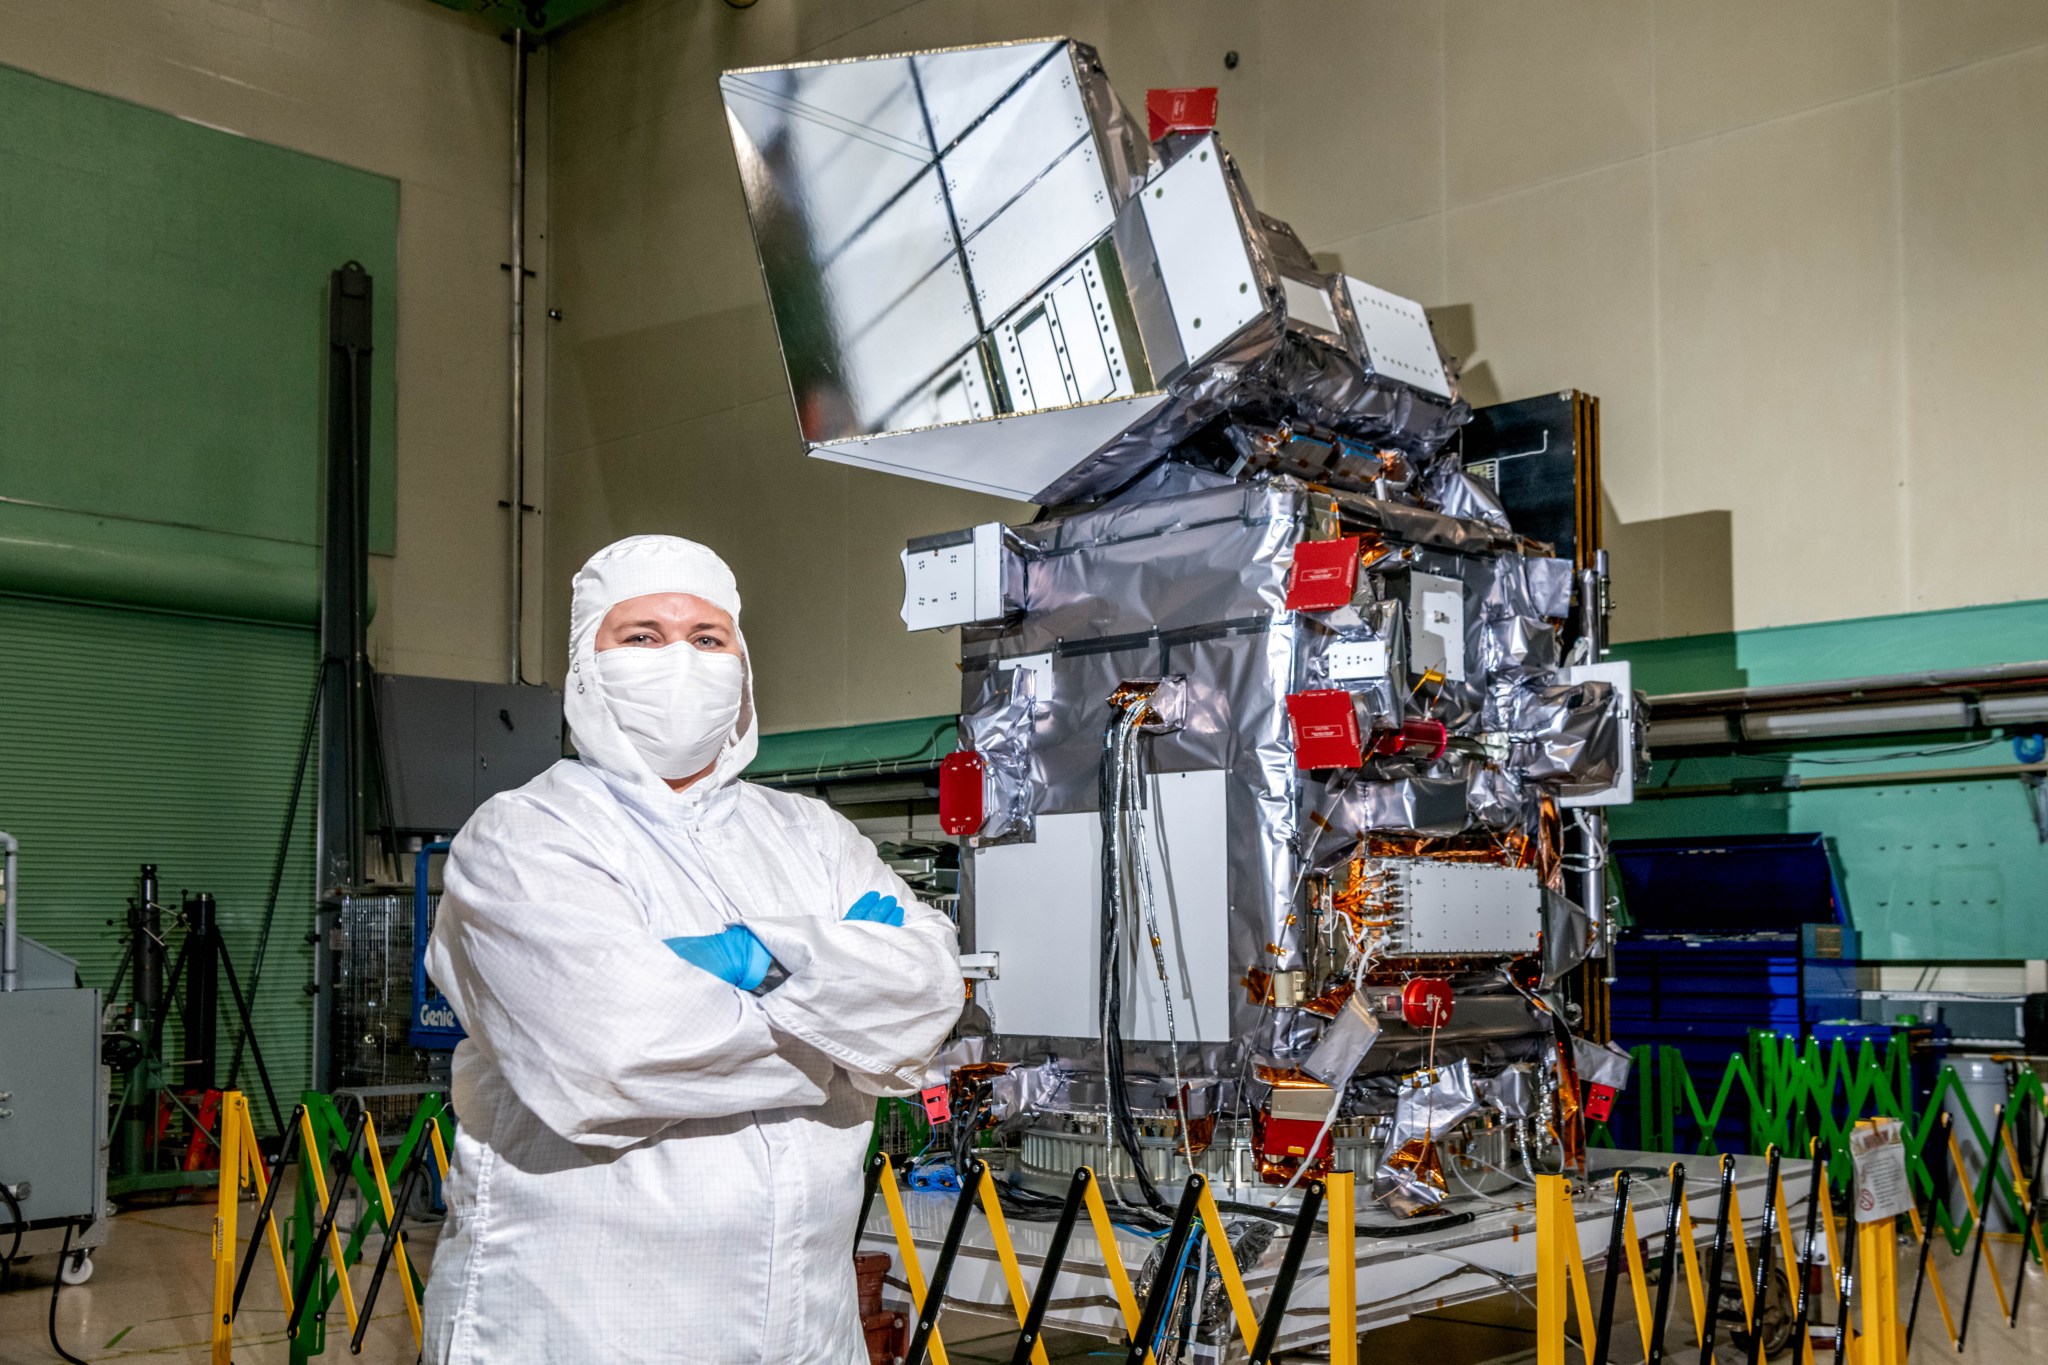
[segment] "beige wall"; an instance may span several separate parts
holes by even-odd
[[[938,713],[955,707],[954,638],[901,633],[895,555],[904,537],[1022,512],[1014,506],[801,457],[714,86],[722,67],[1066,33],[1096,44],[1128,105],[1154,85],[1220,85],[1223,132],[1263,209],[1290,220],[1324,259],[1428,304],[1481,404],[1576,385],[1603,397],[1608,525],[1624,639],[2048,596],[2048,540],[2033,529],[2048,476],[2034,447],[2048,419],[2048,10],[2039,0],[1116,0],[768,0],[737,12],[720,0],[630,0],[559,39],[553,58],[555,375],[550,391],[549,655],[560,656],[565,579],[583,555],[621,533],[662,530],[701,537],[729,552],[740,572],[771,730]]]
[[[395,556],[372,561],[381,607],[371,635],[375,662],[388,671],[488,680],[507,676],[507,526],[498,502],[507,486],[507,286],[510,51],[488,24],[418,0],[0,0],[0,62],[250,137],[392,177],[400,181],[397,391],[397,535]],[[534,169],[532,248],[540,246],[545,220],[545,118],[535,118]],[[530,95],[545,109],[545,63],[538,63]],[[544,347],[533,374],[544,379]]]

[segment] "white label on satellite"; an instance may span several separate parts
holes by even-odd
[[[1333,683],[1385,678],[1388,674],[1388,653],[1386,641],[1371,640],[1337,643],[1330,646],[1326,656],[1329,678]]]
[[[1466,674],[1464,604],[1461,591],[1425,591],[1422,595],[1424,621],[1419,628],[1422,632],[1436,636],[1443,641],[1445,674],[1451,681],[1465,681]]]

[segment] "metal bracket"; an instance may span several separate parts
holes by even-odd
[[[2038,842],[2048,845],[2048,778],[2037,772],[2022,774],[2021,779],[2027,791],[2031,811],[2037,830]]]

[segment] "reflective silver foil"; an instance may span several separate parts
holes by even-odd
[[[1309,425],[1425,458],[1470,416],[1465,404],[1378,373],[1340,277],[1322,272],[1287,224],[1257,211],[1234,164],[1212,136],[1175,136],[1154,147],[1115,95],[1094,50],[1067,38],[725,72],[719,81],[751,225],[803,437],[815,454],[1059,506],[1104,498],[1127,486],[1216,419],[1236,413]],[[1163,183],[1183,157],[1215,160],[1224,193],[1200,196],[1200,228],[1250,270],[1244,305],[1204,343],[1181,329],[1142,192]],[[1329,296],[1336,330],[1290,321],[1283,275]],[[1483,509],[1477,487],[1458,492],[1459,505]]]
[[[1427,772],[1413,776],[1384,779],[1359,779],[1342,792],[1326,812],[1333,831],[1320,846],[1319,870],[1329,871],[1350,856],[1357,839],[1371,832],[1440,836],[1462,833],[1469,824],[1464,756],[1447,756]]]
[[[1632,1073],[1633,1061],[1631,1055],[1611,1042],[1603,1044],[1580,1038],[1574,1038],[1574,1060],[1580,1079],[1587,1084],[1606,1086],[1617,1091],[1625,1089]]]
[[[996,1118],[1005,1119],[1046,1109],[1057,1104],[1068,1084],[1068,1077],[1061,1067],[1049,1060],[1030,1066],[1014,1066],[995,1077],[991,1083],[992,1109]]]
[[[1497,495],[1489,485],[1466,474],[1457,460],[1446,456],[1431,463],[1424,485],[1425,496],[1436,509],[1454,517],[1487,522],[1504,530],[1510,529],[1508,517]]]
[[[1587,959],[1592,949],[1592,923],[1587,911],[1575,901],[1557,890],[1545,888],[1543,892],[1544,913],[1543,962],[1542,984],[1546,990]]]
[[[1406,655],[1405,619],[1397,602],[1390,600],[1365,600],[1340,609],[1307,617],[1304,622],[1304,684],[1311,689],[1342,688],[1357,697],[1362,722],[1373,728],[1397,728],[1407,714],[1407,685],[1394,677]],[[1340,678],[1332,675],[1331,650],[1347,646],[1373,646],[1382,651],[1389,665],[1380,676]],[[1361,582],[1370,585],[1371,574],[1361,574]]]
[[[1150,770],[1166,773],[1222,769],[1228,776],[1228,949],[1233,971],[1305,969],[1313,920],[1298,899],[1300,858],[1322,872],[1339,867],[1367,834],[1456,835],[1478,825],[1505,831],[1527,825],[1539,793],[1511,763],[1456,750],[1431,760],[1425,750],[1371,760],[1341,780],[1297,770],[1284,702],[1290,691],[1339,685],[1356,694],[1366,731],[1426,715],[1476,734],[1489,698],[1503,717],[1566,734],[1570,695],[1585,703],[1593,691],[1555,688],[1553,671],[1517,663],[1486,687],[1490,673],[1481,641],[1501,620],[1523,624],[1555,643],[1546,613],[1570,584],[1569,565],[1505,551],[1495,528],[1373,498],[1345,494],[1346,505],[1415,513],[1382,518],[1430,537],[1433,548],[1388,538],[1393,552],[1364,572],[1352,607],[1313,615],[1285,610],[1288,575],[1313,499],[1330,497],[1285,478],[1243,482],[1177,462],[1156,467],[1114,500],[1015,529],[1024,575],[1015,619],[963,632],[964,729],[975,744],[1028,752],[1027,792],[1032,816],[1096,811],[1107,699],[1123,680],[1168,675],[1186,679],[1176,706],[1179,730],[1143,739]],[[1467,601],[1468,681],[1419,690],[1406,671],[1403,575],[1412,567],[1462,581]],[[1241,1073],[1248,1056],[1283,1066],[1307,1060],[1328,1031],[1328,1016],[1231,992],[1229,1023],[1240,1042],[1182,1047],[1185,1072],[1225,1079]],[[1518,1001],[1506,1000],[1512,1015],[1464,1040],[1475,1056],[1524,1056],[1534,1025]],[[1368,640],[1389,646],[1387,676],[1337,682],[1328,672],[1331,647]],[[1017,1038],[1009,1056],[1057,1055],[1076,1073],[1097,1067],[1091,1039]],[[1583,918],[1550,916],[1545,937],[1548,975],[1584,954]],[[1427,1040],[1389,1036],[1376,1043],[1368,1071],[1418,1062]],[[1146,1069],[1166,1069],[1163,1045],[1125,1044],[1134,1089]],[[1037,670],[1029,715],[1000,680],[1023,674],[1021,659]],[[967,923],[972,929],[973,857],[965,859]],[[1076,945],[1077,982],[1090,968],[1091,945]]]
[[[1531,817],[1530,804],[1524,787],[1518,775],[1510,769],[1490,761],[1473,761],[1467,766],[1466,800],[1473,821],[1496,830],[1508,830],[1524,825]]]
[[[1564,794],[1598,791],[1613,783],[1620,769],[1624,745],[1631,739],[1618,719],[1618,699],[1611,684],[1594,681],[1563,683],[1539,676],[1504,676],[1488,691],[1483,714],[1485,728],[1511,738],[1511,763],[1527,782],[1545,783]]]
[[[1403,1078],[1396,1099],[1393,1128],[1381,1165],[1374,1173],[1373,1196],[1386,1207],[1411,1218],[1442,1205],[1448,1193],[1435,1143],[1478,1107],[1469,1060],[1463,1060],[1423,1069]]]
[[[960,747],[980,754],[985,765],[985,819],[973,842],[982,845],[1032,838],[1035,806],[1030,745],[1036,675],[1030,668],[1013,668],[984,676],[978,697],[959,716]]]
[[[1177,454],[1192,435],[1222,418],[1313,427],[1418,456],[1433,455],[1470,416],[1469,407],[1460,399],[1444,400],[1373,372],[1362,347],[1343,337],[1323,337],[1289,323],[1281,274],[1328,286],[1337,278],[1315,270],[1313,259],[1288,224],[1257,211],[1233,159],[1225,157],[1226,185],[1251,252],[1255,278],[1268,303],[1267,321],[1246,328],[1165,384],[1168,402],[1117,435],[1032,499],[1054,507],[1106,497],[1129,485],[1148,468]],[[1356,333],[1343,289],[1326,289],[1344,330]]]
[[[1298,928],[1291,924],[1297,776],[1284,706],[1299,666],[1300,633],[1283,600],[1305,494],[1292,483],[1249,484],[1177,475],[1160,480],[1165,496],[1127,498],[1104,507],[1018,528],[1026,566],[1022,617],[1011,624],[963,631],[963,696],[977,698],[1004,660],[1051,656],[1030,725],[1031,785],[1036,815],[1095,811],[1107,699],[1124,679],[1178,674],[1186,679],[1181,728],[1142,739],[1150,770],[1161,773],[1221,770],[1227,773],[1229,960],[1247,965],[1264,960],[1269,942],[1299,959]],[[1250,1038],[1263,1007],[1232,991],[1231,1031]],[[1077,973],[1093,971],[1087,948],[1077,944]],[[1061,1051],[1086,1053],[1085,1041],[1071,1040]],[[972,857],[966,868],[971,901]]]
[[[1492,1077],[1480,1082],[1479,1091],[1484,1103],[1505,1118],[1516,1120],[1529,1118],[1535,1111],[1537,1100],[1537,1083],[1535,1067],[1529,1062],[1510,1064]]]
[[[1609,684],[1564,682],[1557,624],[1573,612],[1574,569],[1510,527],[1499,498],[1446,444],[1470,415],[1446,360],[1444,394],[1416,330],[1401,349],[1368,343],[1369,306],[1405,305],[1321,269],[1290,226],[1255,207],[1236,164],[1212,134],[1147,139],[1086,45],[1061,39],[724,73],[720,87],[804,441],[819,456],[1040,502],[1048,512],[1006,536],[1021,572],[1011,618],[962,631],[962,743],[985,761],[985,822],[963,855],[962,946],[974,944],[977,856],[1068,873],[1072,815],[1094,815],[1123,772],[1202,773],[1206,822],[1222,789],[1224,946],[1231,983],[1219,1012],[1204,995],[1202,1039],[1225,1013],[1229,1041],[1123,1043],[1119,1082],[1094,1037],[1042,1038],[1002,1032],[1001,989],[981,994],[996,1053],[1013,1065],[995,1084],[1004,1113],[1102,1113],[1114,1089],[1144,1113],[1244,1114],[1267,1097],[1253,1065],[1303,1066],[1343,1089],[1347,1113],[1395,1115],[1381,1197],[1412,1214],[1440,1202],[1445,1188],[1428,1143],[1472,1111],[1476,1073],[1491,1077],[1496,1109],[1541,1112],[1524,1082],[1563,1035],[1493,970],[1456,977],[1457,1015],[1434,1033],[1330,1001],[1361,950],[1311,871],[1334,871],[1372,836],[1476,837],[1458,853],[1483,855],[1488,836],[1533,832],[1546,797],[1593,793],[1613,782],[1627,743]],[[1354,534],[1371,550],[1348,606],[1308,615],[1285,606],[1298,542]],[[1354,767],[1300,771],[1287,709],[1290,693],[1348,692],[1362,752]],[[1104,755],[1111,694],[1127,679],[1179,679],[1159,724]],[[1553,890],[1540,909],[1543,980],[1552,982],[1586,956],[1591,928],[1584,910]],[[1012,980],[1059,991],[1068,947],[1035,955],[1011,940]],[[1084,993],[1115,943],[1085,933],[1071,946],[1073,990]],[[1213,918],[1198,939],[1205,990],[1215,987]],[[993,899],[987,913],[1033,927],[1035,907]],[[1141,837],[1104,838],[1111,874]],[[1039,862],[992,845],[1045,843]],[[1421,1080],[1396,1078],[1443,1056]]]
[[[1326,1029],[1302,1065],[1302,1071],[1329,1086],[1341,1087],[1347,1084],[1380,1034],[1380,1025],[1361,992],[1354,992]]]

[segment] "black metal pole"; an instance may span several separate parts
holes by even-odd
[[[1943,1166],[1928,1163],[1931,1189],[1927,1216],[1923,1224],[1914,1285],[1911,1297],[1906,1330],[1906,1340],[1909,1351],[1923,1292],[1930,1265],[1930,1257],[1935,1231],[1937,1212],[1940,1208],[1947,1180],[1936,1174],[1937,1169],[1945,1171],[1952,1120],[1951,1114],[1945,1108],[1938,1116],[1936,1133],[1937,1157]]]
[[[982,1182],[988,1176],[985,1163],[977,1159],[972,1161],[963,1176],[961,1189],[932,1273],[908,1350],[904,1358],[904,1365],[925,1365],[930,1339],[936,1327],[957,1253]]]
[[[288,1337],[295,1337],[311,1296],[338,1213],[341,1199],[363,1141],[368,1115],[366,1110],[357,1115],[351,1126],[348,1141],[337,1158],[329,1183],[328,1199],[310,1246],[304,1249],[305,1258],[294,1286],[293,1304],[286,1328]],[[346,1274],[346,1266],[335,1266],[338,1277]]]
[[[1781,1158],[1777,1148],[1773,1146],[1768,1150],[1764,1205],[1760,1230],[1760,1246],[1755,1268],[1749,1323],[1748,1359],[1751,1365],[1761,1365],[1763,1358],[1762,1342],[1767,1293],[1778,1225],[1776,1208],[1778,1200]]]
[[[1616,1172],[1611,1224],[1595,1340],[1592,1346],[1591,1365],[1606,1365],[1609,1356],[1620,1264],[1624,1255],[1626,1216],[1629,1204],[1628,1195],[1629,1178],[1627,1172]]]
[[[2022,1291],[2026,1280],[2027,1262],[2036,1227],[2043,1153],[2048,1150],[2048,1141],[2033,1142],[2035,1160],[2025,1193],[2025,1215],[2016,1265],[2016,1282],[2012,1293],[2008,1323],[2009,1327],[2016,1327],[2020,1308]],[[2030,1122],[2023,1129],[2025,1135],[2031,1140],[2032,1130]]]
[[[1663,1246],[1659,1258],[1658,1285],[1649,1350],[1645,1365],[1661,1365],[1664,1353],[1664,1338],[1672,1294],[1678,1248],[1680,1211],[1684,1200],[1686,1176],[1683,1164],[1674,1164],[1670,1171],[1671,1190],[1667,1203]]]
[[[427,1143],[416,1143],[410,1154],[394,1199],[395,1208],[389,1211],[385,1241],[365,1291],[364,1299],[350,1344],[351,1354],[360,1354],[382,1283],[396,1248],[403,1244],[402,1223],[416,1193],[423,1171],[422,1157]],[[411,1274],[409,1268],[401,1274]]]
[[[1308,1181],[1302,1187],[1302,1202],[1277,1272],[1247,1365],[1267,1365],[1275,1348],[1295,1283],[1309,1243],[1313,1236],[1326,1188],[1321,1181]],[[1230,1247],[1213,1248],[1218,1257],[1231,1254]]]
[[[1729,1221],[1734,1179],[1734,1157],[1726,1154],[1722,1159],[1714,1237],[1711,1249],[1708,1277],[1704,1287],[1705,1302],[1700,1357],[1700,1365],[1713,1365],[1713,1351],[1720,1313],[1721,1279],[1728,1246]]]
[[[886,1162],[886,1156],[878,1149],[867,1161],[864,1174],[864,1190],[854,1242],[856,1251],[864,1234]]]
[[[185,1067],[182,1079],[185,1087],[202,1091],[216,1089],[217,1070],[219,994],[217,908],[214,896],[203,892],[185,899],[183,908],[187,926],[187,945],[191,958],[187,966],[183,1014]]]
[[[282,1130],[284,1125],[275,1090],[255,1034],[250,1000],[243,990],[230,953],[223,942],[219,948],[217,959],[228,984],[243,1030],[243,1038],[247,1042],[273,1122]]]
[[[342,897],[364,881],[369,691],[373,681],[367,658],[370,417],[369,359],[373,350],[373,281],[359,263],[351,260],[330,275],[328,302],[327,423],[323,565],[319,627],[322,660],[316,862],[320,908],[312,928],[315,951],[313,1089],[331,1090],[334,1043],[333,963],[325,931],[336,922]]]
[[[280,1191],[281,1176],[295,1158],[300,1142],[300,1117],[304,1111],[302,1105],[294,1108],[290,1125],[285,1129],[277,1158],[271,1168],[264,1196],[253,1223],[248,1249],[238,1274],[231,1302],[230,1319],[238,1309],[257,1258]]]
[[[1852,1173],[1847,1207],[1850,1216],[1845,1220],[1841,1263],[1837,1277],[1837,1307],[1834,1342],[1835,1365],[1846,1365],[1850,1333],[1850,1314],[1854,1285],[1855,1254],[1859,1239],[1853,1215],[1856,1192]]]
[[[1994,1119],[1986,1143],[1984,1173],[1977,1204],[1976,1226],[1966,1283],[1965,1297],[1956,1342],[1958,1352],[1962,1351],[1966,1342],[1978,1271],[1982,1260],[1990,1210],[1989,1200],[1994,1186],[2006,1106],[2001,1103],[1994,1109]]]
[[[1159,1271],[1155,1276],[1142,1309],[1138,1326],[1129,1344],[1126,1357],[1127,1365],[1143,1365],[1165,1314],[1175,1280],[1173,1269],[1179,1265],[1184,1254],[1206,1181],[1199,1172],[1189,1176],[1175,1213],[1163,1251]]]
[[[122,1100],[111,1127],[121,1144],[122,1164],[131,1175],[155,1165],[151,1119],[139,1111],[140,1096],[162,1079],[158,1051],[160,1004],[164,987],[165,963],[158,898],[159,888],[157,864],[141,864],[138,898],[131,905],[128,927],[133,959],[135,1016],[146,1030],[142,1054],[125,1075]]]
[[[259,989],[280,894],[284,870],[297,820],[297,813],[320,709],[321,695],[324,687],[325,663],[317,669],[292,779],[263,915],[259,926],[251,967],[250,990],[252,995]],[[237,1040],[231,1059],[227,1088],[235,1088],[239,1075],[243,1049],[250,1038],[246,1030]]]
[[[1092,1180],[1092,1172],[1085,1166],[1076,1170],[1046,1250],[1039,1280],[1034,1290],[1018,1340],[1011,1357],[1011,1365],[1029,1365],[1034,1347],[1038,1342],[1074,1228],[1084,1205],[1086,1192]]]
[[[1825,1177],[1825,1159],[1815,1150],[1808,1195],[1808,1210],[1799,1263],[1793,1343],[1796,1352],[1804,1340],[1811,1311],[1810,1281],[1820,1205]]]
[[[141,869],[139,895],[131,922],[135,951],[137,1004],[153,1014],[164,994],[165,960],[161,921],[160,888],[157,864],[142,864]]]
[[[183,976],[191,941],[187,935],[173,956],[168,973],[164,973],[160,961],[154,973],[156,1003],[146,1026],[142,1059],[129,1073],[129,1078],[109,1129],[121,1129],[125,1122],[148,1131],[150,1154],[146,1164],[153,1169],[155,1155],[154,1116],[137,1109],[142,1096],[162,1088],[164,1066],[160,1057],[163,1031]],[[129,1127],[132,1138],[126,1156],[132,1156],[141,1150],[142,1142],[135,1127]]]

